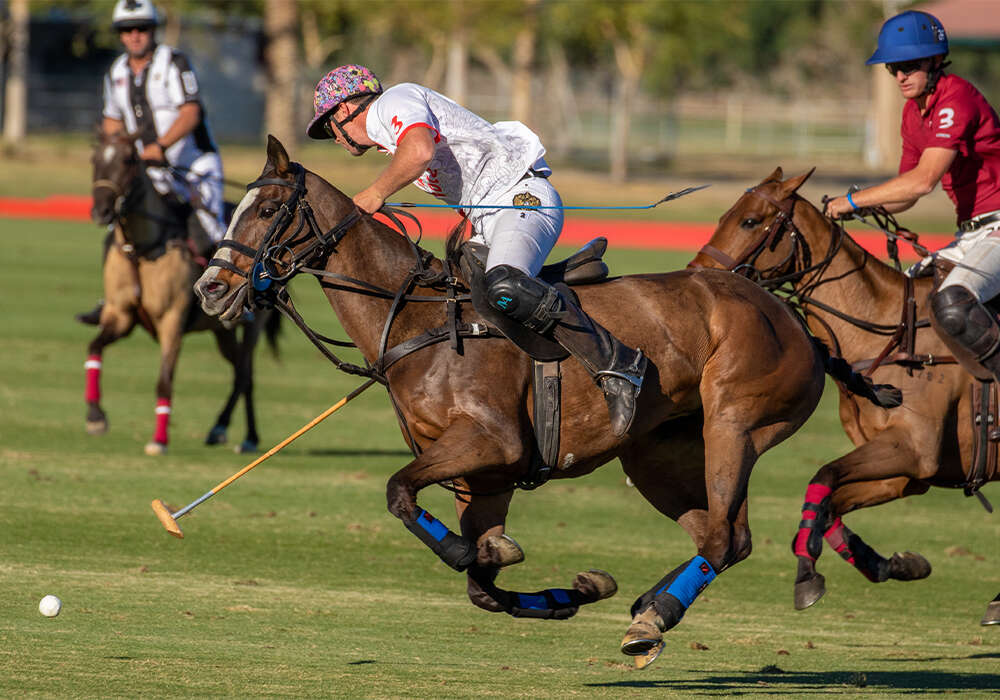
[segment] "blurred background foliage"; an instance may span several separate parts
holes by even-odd
[[[257,143],[270,132],[294,149],[311,114],[312,90],[317,80],[332,67],[345,63],[366,63],[388,84],[413,80],[441,91],[491,120],[523,120],[540,134],[555,162],[608,173],[615,182],[636,175],[696,168],[725,172],[736,159],[755,169],[779,159],[818,165],[830,171],[891,172],[898,159],[898,102],[887,109],[876,98],[880,76],[865,64],[884,16],[924,4],[892,0],[352,0],[158,0],[163,19],[159,39],[187,51],[197,69],[217,137],[228,143]],[[121,47],[110,25],[112,0],[0,0],[0,12],[5,18],[4,79],[11,75],[12,20],[18,6],[27,6],[30,17],[26,128],[33,132],[88,132],[100,111],[100,78]],[[973,81],[994,104],[1000,99],[1000,42],[952,42],[953,70]],[[21,140],[7,135],[8,151]]]

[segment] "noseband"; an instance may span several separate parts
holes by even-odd
[[[228,261],[217,257],[211,259],[207,265],[225,269],[249,281],[248,303],[253,307],[254,295],[265,297],[265,302],[276,290],[272,289],[273,282],[283,286],[307,265],[329,256],[349,229],[361,219],[361,212],[356,206],[329,231],[323,232],[317,223],[311,207],[306,199],[305,168],[296,162],[289,164],[295,174],[294,182],[277,178],[261,178],[246,185],[247,192],[266,185],[275,185],[292,189],[291,197],[281,204],[259,247],[253,248],[237,241],[227,238],[219,242],[219,249],[229,248],[253,260],[247,272]],[[299,215],[297,229],[283,240],[278,239],[289,229],[297,211]],[[304,243],[308,243],[299,250],[294,250]]]

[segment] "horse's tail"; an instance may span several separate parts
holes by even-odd
[[[843,385],[845,389],[870,401],[874,404],[883,408],[895,408],[902,404],[902,391],[890,384],[874,384],[871,379],[853,370],[850,364],[840,357],[832,356],[825,344],[814,336],[809,335],[822,361],[826,373]]]
[[[267,315],[264,327],[264,331],[268,346],[274,359],[280,359],[278,340],[280,332],[282,314],[273,308]]]

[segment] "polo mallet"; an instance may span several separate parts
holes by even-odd
[[[174,512],[170,511],[161,499],[155,499],[150,503],[155,514],[161,523],[168,532],[178,538],[183,538],[183,533],[176,520],[186,514],[218,492],[281,450],[289,444],[327,418],[372,385],[376,380],[370,379],[294,433],[248,465],[219,484],[188,505]]]

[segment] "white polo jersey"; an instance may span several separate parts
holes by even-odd
[[[139,74],[133,75],[129,67],[127,54],[119,55],[104,77],[103,116],[124,122],[126,131],[137,134],[137,146],[141,149],[146,144],[154,142],[168,130],[177,118],[179,107],[188,102],[200,102],[198,83],[194,72],[183,52],[166,45],[158,45],[154,50],[152,59]],[[218,150],[211,135],[202,104],[201,121],[194,131],[167,149],[165,156],[170,164],[188,167],[203,154]]]
[[[510,190],[531,168],[547,176],[550,171],[543,158],[545,151],[538,136],[522,123],[511,121],[492,124],[436,91],[413,83],[403,83],[389,88],[372,103],[366,122],[367,134],[382,152],[393,154],[409,129],[419,126],[428,128],[433,132],[437,149],[426,171],[414,183],[417,187],[452,204],[477,204]]]

